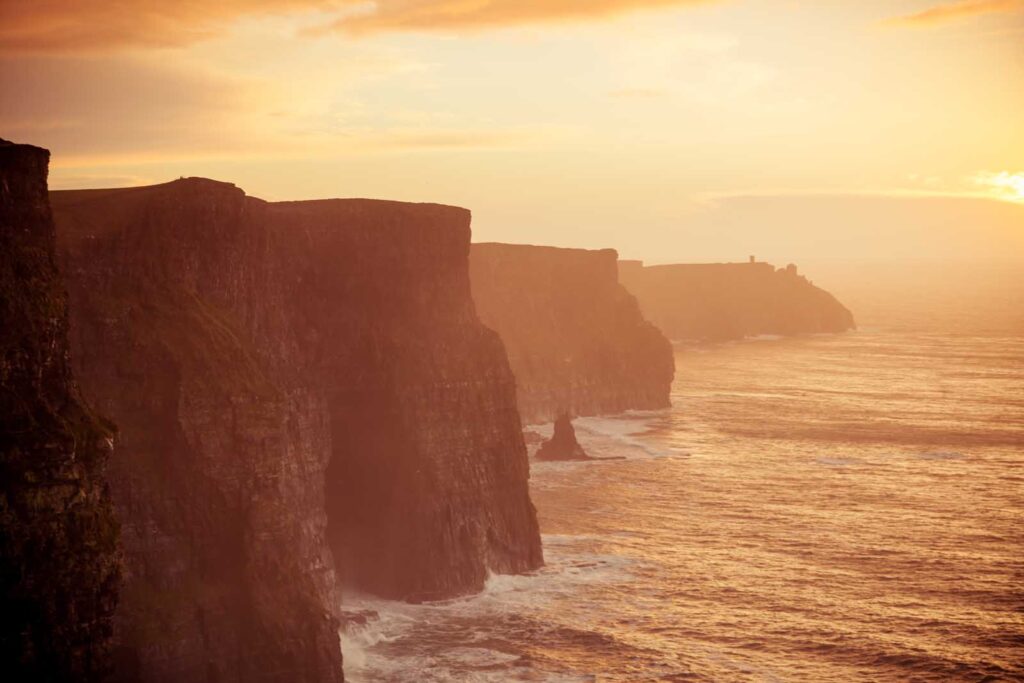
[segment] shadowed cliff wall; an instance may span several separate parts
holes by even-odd
[[[474,298],[482,321],[502,335],[516,379],[519,409],[525,423],[552,421],[563,413],[586,415],[615,413],[630,409],[653,409],[667,407],[675,365],[670,344],[662,334],[642,316],[635,300],[618,282],[615,250],[567,249],[527,245],[473,244],[471,255],[471,277]]]
[[[799,275],[793,265],[781,270],[764,262],[660,265],[644,267],[640,261],[621,261],[619,270],[621,282],[636,296],[645,315],[671,339],[728,340],[763,334],[789,335],[806,333],[841,332],[854,328],[853,315],[836,298]]]
[[[53,193],[62,251],[71,275],[73,340],[80,349],[84,388],[120,419],[127,454],[113,469],[113,493],[125,522],[129,577],[118,621],[125,666],[134,662],[149,680],[190,679],[335,680],[341,677],[335,625],[335,566],[356,586],[390,597],[409,598],[450,595],[482,588],[488,569],[520,572],[542,562],[535,513],[528,499],[526,458],[515,410],[512,380],[500,341],[477,321],[470,302],[466,261],[469,237],[469,212],[448,207],[353,200],[268,204],[227,184],[189,178],[149,189]],[[160,602],[169,585],[177,599]]]
[[[117,599],[119,575],[118,529],[103,473],[114,435],[113,426],[92,414],[82,401],[70,369],[65,290],[56,266],[54,229],[47,193],[48,151],[27,145],[16,145],[0,140],[0,538],[0,670],[7,681],[97,681],[107,669],[112,616]]]
[[[115,622],[117,681],[341,681],[341,659],[334,612],[338,603],[333,563],[325,543],[324,473],[330,455],[328,414],[322,397],[304,385],[286,351],[299,343],[282,323],[286,303],[271,256],[274,246],[265,230],[253,229],[243,192],[228,184],[189,180],[151,188],[52,193],[60,247],[71,294],[72,342],[84,392],[120,424],[121,448],[109,467],[112,490],[124,531],[126,580]]]
[[[328,474],[330,539],[347,581],[383,596],[414,600],[449,596],[482,588],[488,572],[520,572],[542,563],[536,515],[528,496],[528,466],[515,403],[514,380],[500,337],[480,323],[471,298],[468,267],[471,214],[463,209],[436,205],[358,200],[332,200],[267,205],[267,219],[286,233],[285,241],[309,266],[297,304],[298,328],[313,330],[319,342],[310,361],[330,403],[334,455]]]

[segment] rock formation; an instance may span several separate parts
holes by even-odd
[[[527,490],[528,465],[514,402],[513,380],[500,340],[475,318],[468,285],[469,213],[452,207],[359,200],[265,203],[224,182],[187,179],[149,188],[53,193],[58,233],[72,293],[72,338],[84,389],[120,423],[124,450],[111,469],[113,497],[124,520],[128,577],[117,625],[122,670],[147,681],[227,680],[332,681],[341,677],[336,628],[335,567],[352,585],[389,597],[412,599],[448,596],[481,588],[489,570],[511,573],[536,567],[542,562],[536,517]]]
[[[833,296],[799,275],[795,266],[777,269],[769,263],[754,262],[753,257],[749,263],[722,263],[645,266],[640,261],[620,261],[619,279],[637,298],[645,315],[671,339],[729,340],[765,334],[784,335],[844,331],[854,328],[853,315]]]
[[[636,301],[618,282],[615,250],[590,250],[502,244],[474,244],[471,253],[471,276],[474,298],[482,321],[502,335],[516,379],[519,410],[525,423],[548,422],[562,414],[587,415],[616,413],[631,409],[667,408],[674,367],[672,348],[664,336],[642,316]]]
[[[159,188],[52,193],[61,255],[68,278],[75,366],[86,395],[119,424],[121,445],[109,468],[112,493],[122,523],[126,576],[115,624],[115,681],[199,681],[248,680],[329,682],[342,680],[340,650],[333,613],[337,601],[333,563],[325,543],[324,474],[329,456],[329,428],[323,399],[292,375],[283,346],[299,343],[290,337],[262,338],[246,327],[273,329],[287,300],[274,288],[267,235],[247,226],[244,195],[231,185],[201,181],[182,181]]]
[[[291,239],[299,229],[308,235],[302,261],[315,264],[306,277],[308,291],[297,299],[310,303],[296,327],[311,330],[320,341],[312,356],[313,370],[327,390],[335,452],[328,473],[330,541],[348,582],[385,597],[412,600],[448,597],[482,588],[489,571],[514,574],[542,564],[539,530],[528,492],[528,462],[515,404],[514,380],[501,339],[480,323],[470,293],[469,269],[470,213],[464,209],[426,204],[336,200],[269,205],[270,218]]]
[[[0,538],[0,672],[9,681],[100,681],[107,668],[112,616],[117,599],[119,575],[118,527],[102,473],[114,438],[114,427],[91,412],[81,398],[70,368],[66,295],[56,267],[53,223],[47,195],[48,151],[27,145],[17,145],[0,140]]]
[[[591,459],[577,441],[571,419],[567,414],[563,414],[555,421],[553,434],[552,438],[544,442],[537,452],[535,457],[539,460],[555,460],[559,461],[576,460],[587,460]]]

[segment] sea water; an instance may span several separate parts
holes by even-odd
[[[492,576],[479,596],[434,604],[408,605],[347,594],[345,608],[372,610],[378,615],[342,633],[347,676],[352,681],[1024,681],[1024,335],[1013,317],[1000,324],[956,325],[926,315],[924,324],[903,325],[908,316],[879,317],[878,323],[844,335],[762,339],[715,345],[676,345],[677,373],[670,410],[577,420],[577,435],[592,456],[625,456],[619,461],[531,464],[531,492],[540,516],[547,566],[528,576]]]

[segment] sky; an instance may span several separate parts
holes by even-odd
[[[622,256],[650,261],[744,260],[748,254],[779,261],[838,258],[1012,258],[1024,253],[1024,0],[377,0],[132,0],[0,0],[0,137],[47,147],[52,151],[50,183],[53,189],[151,184],[193,174],[233,182],[250,194],[272,200],[357,196],[455,204],[472,209],[475,240],[617,248]]]

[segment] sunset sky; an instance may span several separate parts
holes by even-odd
[[[748,252],[778,259],[890,256],[1005,256],[1024,253],[1024,0],[821,0],[378,0],[232,0],[216,3],[199,0],[0,0],[0,136],[52,149],[51,188],[138,185],[196,174],[234,182],[250,194],[270,199],[362,196],[448,203],[473,209],[475,239],[618,248],[623,255],[653,262],[744,258]]]

